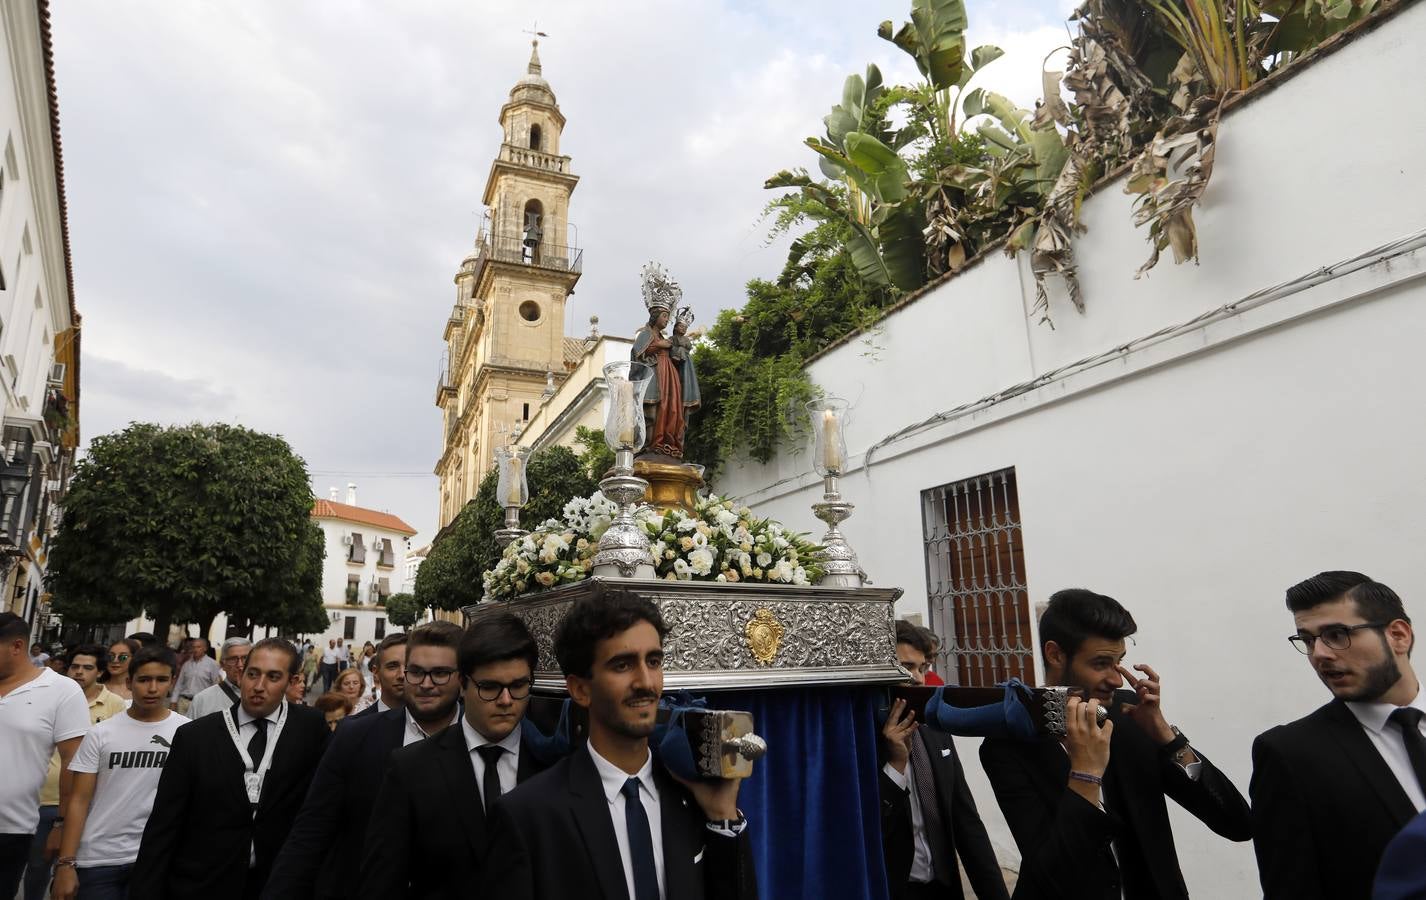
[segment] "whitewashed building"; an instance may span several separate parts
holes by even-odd
[[[1202,264],[1176,266],[1166,258],[1142,280],[1133,275],[1150,251],[1119,180],[1101,186],[1083,206],[1088,233],[1074,241],[1087,309],[1078,315],[1061,290],[1051,295],[1055,329],[1037,323],[1029,261],[993,254],[908,300],[869,335],[856,335],[809,363],[815,383],[852,403],[847,435],[852,466],[841,485],[857,511],[841,527],[875,583],[905,588],[898,610],[932,624],[950,650],[939,666],[949,682],[986,683],[1018,671],[1040,676],[1034,608],[1058,588],[1084,586],[1122,600],[1141,626],[1126,662],[1152,664],[1163,675],[1165,713],[1248,794],[1253,736],[1316,708],[1330,696],[1285,638],[1294,630],[1283,600],[1285,587],[1324,569],[1360,569],[1397,589],[1418,622],[1426,621],[1426,494],[1422,354],[1426,331],[1426,135],[1418,94],[1399,73],[1421,70],[1418,49],[1426,40],[1426,6],[1416,4],[1234,105],[1222,120],[1215,173],[1196,215]],[[770,465],[730,464],[717,486],[768,514],[820,535],[810,509],[822,491],[806,453],[784,453]],[[1170,803],[1179,853],[1190,894],[1205,897],[1253,897],[1258,879],[1251,845],[1225,842]],[[978,764],[977,739],[959,743],[982,813],[1006,865],[1017,865],[1014,845]]]
[[[404,564],[401,592],[413,594],[416,578],[421,565],[425,560],[429,553],[431,545],[428,544],[407,553]]]
[[[79,436],[79,316],[75,310],[48,3],[17,0],[0,5],[0,164],[0,409],[3,415],[0,468],[0,606],[28,619],[37,638],[53,638],[59,624],[49,614],[43,583],[48,548],[59,519],[59,502],[70,477]]]
[[[387,597],[402,590],[405,579],[410,540],[417,531],[394,514],[357,506],[356,485],[348,484],[345,504],[336,501],[337,489],[331,488],[330,499],[315,500],[312,516],[324,532],[326,551],[322,583],[322,599],[332,624],[320,639],[340,638],[359,647],[366,642],[378,643],[388,631],[384,605]]]

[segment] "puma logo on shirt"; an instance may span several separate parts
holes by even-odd
[[[143,751],[109,752],[108,757],[108,769],[151,768],[163,768],[169,753],[162,751]],[[156,742],[162,740],[155,737]]]
[[[158,744],[166,748],[171,748],[171,744],[162,735],[153,735],[151,739],[151,743]]]

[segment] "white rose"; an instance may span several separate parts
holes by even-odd
[[[689,556],[688,563],[693,572],[700,576],[708,575],[711,571],[714,561],[714,557],[712,553],[705,548],[692,551]]]
[[[771,555],[765,552],[757,554],[757,565],[763,568],[766,568],[772,565],[773,559]]]

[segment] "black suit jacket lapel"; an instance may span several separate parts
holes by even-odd
[[[568,777],[572,816],[585,844],[585,849],[603,897],[611,900],[628,899],[628,892],[623,867],[603,786],[586,745],[580,745],[569,758]]]
[[[527,728],[531,726],[522,726],[520,748],[517,760],[517,771],[516,780],[519,785],[540,772],[540,767],[534,758],[534,754],[530,747]]]
[[[665,878],[665,897],[689,898],[702,896],[702,887],[696,876],[698,871],[693,859],[704,851],[703,843],[695,841],[690,826],[691,820],[695,826],[704,815],[692,802],[686,789],[679,784],[656,762],[654,766],[654,779],[659,791],[661,828]]]
[[[448,794],[473,854],[482,859],[486,848],[484,836],[485,817],[462,727],[459,720],[431,740],[438,741],[436,747],[440,770],[446,783]]]
[[[1335,700],[1325,709],[1325,718],[1330,725],[1329,732],[1366,780],[1393,818],[1398,828],[1402,827],[1416,815],[1416,810],[1395,776],[1382,758],[1361,724],[1343,701]]]

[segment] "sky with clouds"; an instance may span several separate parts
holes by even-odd
[[[638,270],[650,258],[668,266],[705,323],[720,309],[741,304],[745,281],[777,273],[786,245],[767,243],[762,182],[779,168],[816,165],[801,139],[817,134],[847,75],[875,61],[891,84],[917,78],[912,59],[874,34],[881,19],[907,19],[910,0],[704,0],[693,2],[423,0],[419,2],[66,0],[51,5],[77,302],[83,318],[82,430],[94,436],[137,422],[229,421],[284,435],[312,470],[315,493],[356,481],[361,505],[396,512],[429,539],[436,525],[440,417],[433,400],[443,325],[454,298],[453,276],[479,228],[481,191],[500,140],[497,112],[529,60],[529,28],[538,20],[544,71],[568,120],[561,144],[580,180],[570,214],[586,256],[565,329],[581,336],[596,313],[606,333],[631,334],[639,319]],[[1028,107],[1039,93],[1041,60],[1067,39],[1067,0],[968,0],[971,44],[996,43],[1008,52],[977,80]]]

